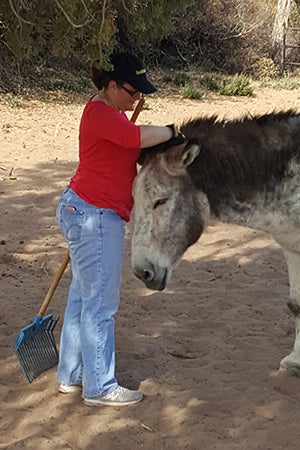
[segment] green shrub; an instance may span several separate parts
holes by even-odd
[[[179,93],[183,98],[194,99],[201,99],[203,96],[203,92],[197,88],[196,89],[195,85],[191,82],[186,84],[185,85],[180,87],[179,92]]]
[[[253,95],[253,90],[250,84],[250,80],[247,76],[237,75],[236,75],[232,77],[226,77],[225,81],[223,86],[219,91],[220,94],[225,95],[232,96],[230,95],[241,96],[249,96]]]
[[[180,72],[177,72],[174,79],[174,83],[178,86],[184,86],[190,83],[191,81],[190,75],[186,72],[182,71],[178,71]]]
[[[63,90],[69,92],[74,92],[79,93],[86,92],[90,91],[91,86],[89,80],[88,81],[84,80],[77,81],[65,80],[51,80],[47,79],[42,82],[42,87],[46,90],[52,91],[57,90]]]
[[[219,74],[211,72],[208,72],[204,74],[201,79],[201,83],[206,89],[211,90],[218,91],[222,83],[222,76]]]
[[[251,96],[253,93],[249,77],[242,75],[235,75],[231,76],[214,73],[208,73],[203,75],[201,79],[201,83],[206,89],[217,91],[219,94],[231,96],[231,95],[242,96]]]
[[[8,96],[5,102],[10,108],[18,108],[20,105],[19,101],[19,97],[16,95],[11,94],[11,95]]]
[[[300,78],[289,76],[289,74],[285,73],[284,73],[282,77],[278,77],[277,79],[264,78],[260,81],[260,85],[263,87],[267,87],[275,89],[283,89],[290,90],[299,89],[300,87]]]

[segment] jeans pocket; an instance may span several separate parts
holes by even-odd
[[[63,233],[65,237],[68,242],[75,242],[80,240],[81,234],[81,229],[84,212],[82,210],[78,211],[75,207],[67,205],[61,205],[58,215],[59,223]]]

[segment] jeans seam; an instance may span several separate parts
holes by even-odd
[[[98,234],[99,244],[98,265],[99,263],[98,269],[101,285],[102,289],[101,290],[101,295],[99,300],[103,305],[104,299],[104,291],[103,268],[103,229],[102,216],[101,212],[98,216],[99,223],[98,226]],[[96,365],[97,383],[98,386],[101,385],[99,368],[101,360],[100,353],[100,340],[101,342],[100,329],[101,318],[100,315],[101,313],[98,309],[97,318],[97,348]],[[96,394],[97,395],[101,395],[101,392]]]

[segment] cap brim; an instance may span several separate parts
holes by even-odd
[[[128,80],[127,81],[138,91],[144,94],[149,94],[154,93],[157,89],[145,78],[140,78],[142,79],[132,81]]]

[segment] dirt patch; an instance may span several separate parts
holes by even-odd
[[[133,275],[130,266],[130,226],[128,226],[120,310],[116,320],[117,373],[120,383],[133,388],[139,387],[147,396],[141,404],[126,408],[90,408],[83,406],[80,395],[58,395],[54,369],[44,373],[30,385],[25,382],[13,350],[13,343],[19,330],[33,320],[65,251],[65,245],[55,220],[55,210],[58,197],[76,168],[78,149],[78,125],[86,97],[77,97],[50,95],[38,98],[28,97],[13,105],[11,96],[4,96],[0,104],[1,122],[0,200],[2,216],[0,224],[0,273],[1,277],[0,372],[0,449],[79,450],[157,449],[222,450],[299,450],[300,379],[277,373],[280,359],[290,351],[294,341],[294,324],[286,306],[289,291],[287,271],[280,248],[263,233],[245,228],[212,222],[199,242],[187,251],[167,290],[159,293],[148,291]],[[147,100],[146,108],[140,115],[138,122],[142,124],[168,124],[204,114],[215,114],[228,118],[292,108],[300,109],[299,91],[276,91],[255,86],[253,98],[226,97],[210,94],[201,100],[185,100],[174,93],[168,97],[163,90]],[[71,275],[67,270],[49,307],[49,312],[62,316],[55,332],[58,339]]]

